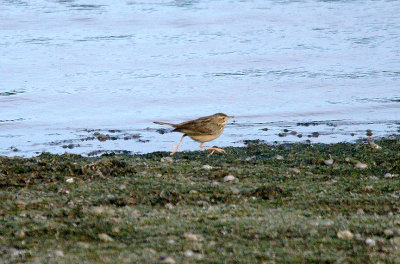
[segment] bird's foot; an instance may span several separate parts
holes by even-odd
[[[170,156],[174,155],[177,151],[179,145],[177,146],[176,147],[173,143],[172,145],[174,149],[173,152],[170,153]]]
[[[211,150],[212,150],[210,154],[207,156],[210,156],[216,151],[220,153],[225,153],[225,150],[220,148],[215,147],[211,147],[211,148],[208,149]]]

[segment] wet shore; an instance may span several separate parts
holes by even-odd
[[[0,157],[0,194],[1,202],[0,260],[6,263],[39,263],[47,261],[61,263],[81,262],[90,263],[205,263],[209,262],[224,263],[341,262],[355,262],[370,263],[399,261],[400,235],[400,154],[400,138],[394,136],[372,141],[367,139],[352,143],[318,144],[309,143],[265,144],[259,141],[248,141],[245,147],[226,147],[226,154],[207,157],[207,151],[179,152],[171,158],[167,152],[156,152],[138,155],[108,153],[101,156],[89,157],[73,154],[57,155],[46,153],[30,158],[12,157]]]

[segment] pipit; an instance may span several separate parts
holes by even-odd
[[[216,114],[199,118],[194,120],[184,122],[177,124],[168,123],[164,122],[153,122],[161,125],[168,125],[174,127],[173,132],[179,132],[184,133],[180,140],[178,144],[170,155],[172,155],[176,153],[184,137],[188,136],[194,140],[201,143],[199,148],[206,149],[213,151],[208,155],[212,155],[216,151],[222,153],[225,151],[221,148],[213,147],[207,147],[202,145],[206,142],[211,141],[219,137],[222,133],[228,119],[233,118],[222,113],[216,113]]]

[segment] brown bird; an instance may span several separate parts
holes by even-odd
[[[233,117],[222,113],[216,113],[216,114],[199,118],[197,119],[176,124],[161,122],[153,122],[161,125],[168,125],[174,127],[173,132],[179,132],[184,133],[174,151],[169,154],[172,155],[176,153],[180,144],[185,136],[189,136],[191,138],[196,141],[201,142],[200,148],[207,149],[213,151],[208,155],[212,155],[216,151],[221,153],[225,151],[221,148],[213,147],[207,147],[203,146],[203,143],[214,140],[219,137],[222,133],[228,119]]]

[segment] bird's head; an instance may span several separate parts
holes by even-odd
[[[227,120],[233,118],[233,116],[229,116],[223,113],[218,113],[213,115],[217,118],[218,118],[218,120],[222,123],[226,123]]]

